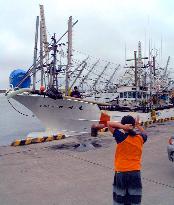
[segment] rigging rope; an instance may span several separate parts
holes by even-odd
[[[7,100],[10,105],[12,106],[12,108],[20,114],[24,116],[29,117],[29,115],[27,114],[25,114],[16,109],[10,101],[9,99]],[[31,117],[36,117],[33,115],[31,115]]]

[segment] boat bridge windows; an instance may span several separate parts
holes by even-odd
[[[138,92],[134,91],[129,91],[127,92],[120,92],[119,98],[123,99],[124,98],[128,98],[128,99],[132,98],[137,99],[135,98],[139,99],[143,99],[141,98],[146,99],[149,97],[149,94],[145,93],[147,92],[137,91]]]

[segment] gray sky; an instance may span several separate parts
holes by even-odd
[[[173,63],[174,43],[173,39],[174,33],[174,4],[173,0],[98,0],[46,0],[42,1],[38,0],[0,0],[0,67],[0,89],[8,87],[8,78],[11,71],[18,68],[22,68],[26,69],[32,64],[34,44],[35,20],[37,15],[39,15],[39,4],[44,4],[46,21],[47,28],[50,34],[56,33],[59,36],[64,33],[67,28],[67,21],[69,16],[72,15],[74,21],[79,20],[73,30],[73,48],[89,55],[110,61],[116,64],[120,64],[124,65],[125,53],[125,43],[127,50],[127,58],[133,58],[133,50],[137,50],[137,46],[139,39],[142,43],[142,49],[143,55],[148,55],[148,41],[151,40],[151,45],[159,50],[158,61],[164,67],[170,54],[171,58],[169,67],[173,68]],[[161,54],[161,38],[162,40],[162,57]]]

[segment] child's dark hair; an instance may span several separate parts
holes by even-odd
[[[135,120],[132,116],[128,115],[126,116],[124,116],[121,121],[121,124],[125,125],[126,124],[132,124],[130,125],[135,126]],[[128,133],[129,135],[134,136],[136,135],[136,132],[133,130],[129,130]]]

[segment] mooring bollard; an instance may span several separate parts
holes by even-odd
[[[91,136],[93,137],[97,137],[98,133],[98,129],[95,127],[91,127]]]
[[[98,131],[104,128],[106,126],[103,124],[93,124],[91,127],[91,136],[96,137],[97,137],[98,133]]]

